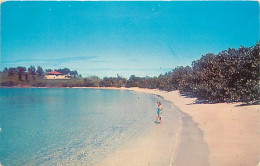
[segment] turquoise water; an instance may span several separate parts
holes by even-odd
[[[81,89],[42,89],[2,88],[0,92],[0,162],[3,166],[14,165],[79,165],[83,163],[88,165],[92,165],[99,161],[118,147],[129,140],[136,137],[145,128],[154,122],[156,110],[156,102],[160,98],[148,94],[122,90]]]

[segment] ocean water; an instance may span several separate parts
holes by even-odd
[[[156,101],[163,100],[158,97],[153,95],[123,90],[85,89],[42,89],[2,88],[0,91],[0,162],[3,166],[16,165],[92,165],[101,160],[126,142],[136,137],[155,120],[156,109]]]

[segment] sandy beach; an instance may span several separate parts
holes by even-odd
[[[209,150],[209,162],[211,166],[227,165],[231,166],[242,165],[248,166],[250,165],[254,166],[259,164],[260,158],[260,142],[257,140],[260,140],[260,109],[259,105],[243,106],[237,106],[242,103],[236,103],[230,104],[226,103],[216,104],[194,104],[197,98],[187,98],[180,95],[178,91],[169,92],[165,92],[157,90],[153,90],[134,88],[130,88],[136,91],[150,93],[162,96],[167,100],[172,102],[182,111],[186,113],[192,117],[193,121],[196,122],[203,133],[205,142],[207,143]]]
[[[165,140],[158,145],[153,137],[157,136],[152,133],[159,128],[152,128],[153,131],[147,131],[141,135],[139,139],[132,143],[123,147],[102,162],[108,165],[119,165],[123,163],[129,165],[186,165],[186,162],[193,161],[193,165],[206,165],[217,166],[222,165],[235,166],[240,165],[251,166],[255,166],[259,165],[260,157],[260,130],[260,110],[259,105],[239,106],[242,103],[199,104],[195,104],[196,98],[191,98],[180,95],[179,91],[166,92],[157,90],[134,88],[119,88],[140,92],[149,93],[162,96],[166,100],[171,102],[178,107],[180,111],[187,115],[186,118],[190,118],[190,120],[186,121],[182,119],[178,122],[174,122],[169,119],[161,127],[161,139]],[[158,162],[158,155],[152,147],[160,146],[160,148],[167,147],[171,149],[166,150],[167,152],[172,151],[171,162],[167,163],[163,163],[164,158],[161,155],[159,164]],[[176,131],[169,131],[170,126],[173,123],[194,123],[183,125]],[[208,155],[200,158],[200,155],[196,156],[196,154],[204,154],[208,149]],[[199,128],[194,130],[189,128],[194,126]],[[171,138],[171,134],[175,133],[175,138]],[[135,154],[134,157],[123,157]],[[185,133],[189,133],[189,136],[185,137]],[[107,89],[120,89],[118,88],[104,88]],[[186,144],[192,139],[191,144]],[[149,142],[150,147],[147,147],[147,142]],[[201,147],[205,149],[200,152]],[[202,137],[203,141],[197,138]],[[175,145],[168,144],[174,142]],[[151,153],[142,153],[147,151]],[[140,163],[141,160],[146,162]],[[204,144],[208,145],[205,148]],[[188,154],[190,150],[192,153]],[[173,116],[169,114],[168,116]],[[174,141],[169,141],[171,139]]]

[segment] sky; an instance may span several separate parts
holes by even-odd
[[[45,2],[17,1],[8,1],[1,4],[1,47],[0,68],[23,66],[27,67],[34,66],[41,66],[45,69],[57,69],[66,67],[72,70],[76,70],[85,77],[95,75],[100,77],[120,75],[127,78],[131,75],[142,76],[155,76],[170,71],[176,67],[190,65],[195,60],[208,53],[216,53],[229,48],[238,48],[242,45],[247,47],[255,45],[259,38],[259,3],[255,1],[237,1],[215,2],[199,1],[193,2],[187,1],[125,2],[121,1],[117,2],[69,1],[49,1]]]

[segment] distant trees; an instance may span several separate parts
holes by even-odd
[[[33,66],[30,66],[28,69],[28,73],[33,79],[34,80],[35,80],[36,70],[37,69]]]
[[[84,78],[84,86],[87,87],[96,87],[100,86],[100,83],[101,79],[99,77],[95,76],[91,76]]]
[[[76,70],[71,71],[69,68],[58,69],[54,69],[58,72],[71,75],[74,79],[65,81],[58,84],[54,82],[51,83],[47,82],[37,82],[35,79],[36,75],[39,79],[44,73],[42,67],[38,66],[36,71],[35,66],[30,66],[26,73],[26,68],[20,66],[16,68],[6,68],[3,70],[3,74],[7,80],[1,80],[1,86],[12,86],[22,82],[23,75],[28,84],[30,81],[30,75],[35,82],[30,85],[37,86],[61,86],[65,87],[80,86],[121,87],[135,87],[155,89],[156,88],[167,91],[178,90],[182,93],[195,95],[200,99],[206,100],[209,102],[235,102],[239,101],[248,103],[249,102],[259,102],[260,94],[260,73],[259,68],[260,64],[259,57],[260,43],[258,42],[255,46],[247,48],[245,46],[238,49],[228,49],[216,54],[210,53],[202,56],[199,60],[193,61],[191,66],[185,66],[187,67],[180,66],[164,74],[162,74],[157,77],[138,77],[132,74],[129,79],[124,78],[121,76],[117,75],[117,77],[105,77],[101,79],[96,76],[81,78]],[[18,75],[18,82],[12,82],[8,78]],[[44,72],[51,72],[52,70],[47,68]]]
[[[42,76],[44,73],[44,71],[41,66],[38,66],[36,72],[38,76]]]
[[[17,72],[17,68],[9,68],[8,71],[8,76],[15,76],[13,75]]]
[[[63,74],[67,74],[66,75],[70,73],[71,72],[70,69],[66,68],[62,68],[64,69],[55,69],[55,71],[57,71]]]
[[[45,69],[45,73],[52,72],[54,70],[50,69]]]
[[[46,83],[40,83],[36,81],[43,78],[42,77],[42,76],[47,73],[53,71],[52,69],[48,69],[44,70],[41,66],[37,66],[37,68],[34,66],[30,66],[27,70],[26,67],[19,66],[15,68],[14,67],[6,68],[5,67],[2,73],[6,76],[5,77],[1,77],[1,82],[0,86],[12,86],[22,84],[30,84],[34,86],[45,86]],[[68,74],[72,76],[74,79],[79,76],[77,71],[75,70],[71,71],[70,69],[66,68],[62,69],[56,69],[59,71],[64,74]],[[83,86],[83,78],[82,81],[79,80],[76,85]],[[70,84],[67,86],[72,86],[75,84]],[[22,81],[26,81],[28,83],[26,83]],[[17,81],[16,79],[17,76]],[[34,83],[31,82],[33,81]]]
[[[29,76],[30,74],[32,76],[36,74],[36,68],[34,66],[30,66],[28,69]]]
[[[3,73],[8,73],[8,68],[5,68],[3,71]]]
[[[74,78],[75,78],[80,75],[78,73],[77,70],[75,70],[71,71],[70,69],[66,68],[60,69],[62,68],[58,69],[55,69],[55,71],[57,71],[63,74],[70,75]]]
[[[28,73],[25,73],[25,80],[28,81],[29,81],[28,78],[29,78]]]
[[[148,77],[136,77],[135,75],[131,75],[128,81],[127,82],[126,87],[135,87],[150,88],[150,89],[157,88],[158,86],[158,82],[157,77],[152,77],[154,78]]]
[[[70,71],[69,74],[73,76],[73,78],[77,78],[75,77],[79,74],[78,73],[75,69],[74,71]]]
[[[136,77],[135,75],[131,75],[126,84],[126,87],[134,87],[147,88],[151,89],[158,88],[158,78],[156,77]]]
[[[104,87],[124,87],[126,85],[127,81],[127,79],[122,77],[118,75],[116,76],[118,77],[104,77],[103,80],[100,81],[99,86]]]
[[[134,76],[136,75],[131,75],[128,80],[126,84],[126,87],[129,87],[127,88],[132,87],[140,87],[141,86],[139,81],[141,78]]]
[[[22,80],[22,76],[26,70],[26,68],[24,67],[19,67],[21,66],[17,67],[17,72],[18,70],[17,74],[18,72],[18,78],[21,82]]]

